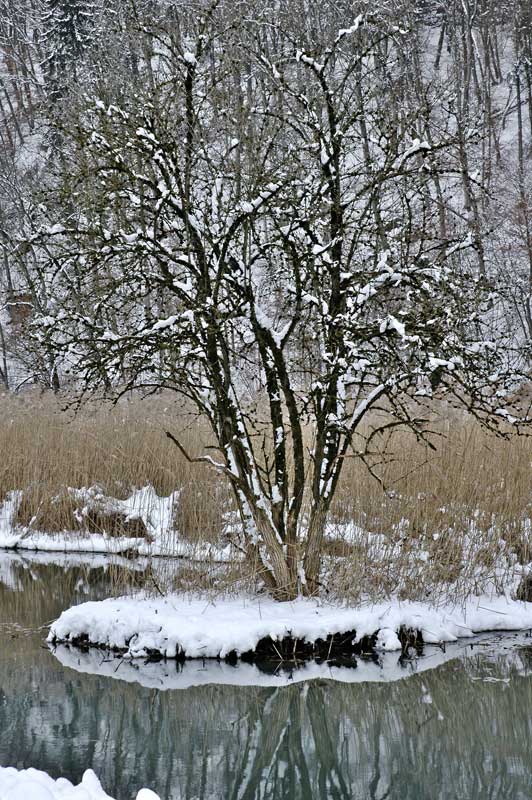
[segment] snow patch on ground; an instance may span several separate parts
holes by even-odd
[[[95,533],[86,534],[79,531],[68,531],[52,534],[15,525],[15,518],[22,496],[21,491],[11,492],[0,506],[0,548],[35,551],[118,554],[133,550],[141,556],[160,556],[181,557],[196,561],[225,562],[235,560],[235,555],[230,546],[223,548],[204,543],[200,544],[180,541],[173,527],[173,511],[180,492],[175,492],[167,497],[159,497],[152,486],[146,486],[133,492],[127,499],[123,500],[102,496],[94,487],[68,490],[74,498],[88,507],[92,502],[108,507],[109,512],[116,511],[125,515],[125,519],[141,519],[153,541],[149,542],[139,537],[121,537]]]
[[[31,768],[23,770],[17,770],[11,767],[0,767],[0,800],[113,800],[110,796],[104,791],[98,778],[92,770],[85,770],[81,783],[76,786],[63,777],[55,780],[43,771]],[[137,800],[159,800],[158,796],[149,789],[141,789],[137,795]]]
[[[5,547],[12,547],[21,536],[14,531],[14,520],[20,503],[22,498],[22,491],[13,491],[8,493],[4,502],[0,504],[0,546]]]
[[[312,642],[329,635],[356,630],[356,640],[378,633],[377,648],[385,652],[401,649],[397,634],[402,626],[420,631],[426,644],[450,642],[485,631],[532,629],[532,603],[525,603],[501,596],[472,597],[459,606],[432,606],[426,603],[393,601],[352,608],[322,603],[316,600],[300,598],[290,603],[279,603],[267,598],[234,597],[215,600],[184,595],[172,595],[162,598],[153,598],[141,593],[135,596],[85,603],[66,610],[51,627],[48,640],[67,642],[84,636],[92,644],[125,651],[125,658],[142,658],[155,651],[170,659],[182,654],[188,658],[223,658],[234,650],[238,655],[254,650],[261,639],[268,636],[276,642],[288,636]]]

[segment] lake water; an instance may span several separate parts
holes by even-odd
[[[434,648],[419,659],[398,664],[398,655],[391,656],[402,679],[385,682],[386,670],[378,663],[359,664],[358,683],[323,680],[289,682],[283,686],[227,685],[227,669],[233,682],[250,680],[240,668],[223,668],[225,685],[209,684],[179,688],[179,678],[201,673],[203,664],[187,665],[188,672],[181,673],[175,664],[126,665],[102,652],[81,653],[63,648],[54,653],[45,645],[46,625],[69,605],[113,593],[121,570],[102,558],[69,559],[53,564],[51,556],[19,556],[0,553],[0,766],[35,767],[78,782],[86,767],[94,768],[108,793],[121,800],[132,798],[140,787],[147,785],[166,799],[296,800],[314,798],[339,798],[422,800],[507,800],[532,797],[532,647],[526,634],[489,637],[436,652]]]

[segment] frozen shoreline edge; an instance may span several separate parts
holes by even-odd
[[[485,596],[467,599],[460,607],[447,605],[436,607],[426,603],[393,601],[351,608],[322,603],[317,600],[301,598],[289,603],[278,603],[268,598],[240,596],[215,600],[199,596],[177,595],[154,598],[141,593],[134,596],[89,602],[67,609],[51,626],[48,638],[49,644],[68,644],[102,648],[116,652],[126,659],[217,659],[235,663],[240,659],[248,663],[270,659],[282,662],[311,659],[347,658],[370,652],[406,651],[408,647],[426,644],[442,644],[493,631],[524,631],[532,629],[532,604],[499,596]]]
[[[215,563],[230,563],[238,559],[228,553],[215,547],[203,546],[181,542],[168,549],[154,544],[147,544],[145,540],[114,538],[106,538],[101,535],[93,534],[85,538],[78,535],[70,540],[65,536],[54,536],[44,533],[37,533],[27,538],[21,538],[20,533],[9,536],[0,536],[0,551],[18,553],[29,552],[67,554],[71,553],[92,555],[121,556],[130,560],[139,557],[169,559],[182,559],[193,561]]]

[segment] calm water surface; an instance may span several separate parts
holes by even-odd
[[[169,688],[177,672],[175,664],[138,666],[139,683],[122,680],[120,660],[107,660],[104,653],[87,657],[71,652],[54,654],[45,646],[46,625],[68,605],[111,594],[119,569],[98,558],[52,564],[49,557],[23,557],[0,553],[0,766],[34,767],[78,781],[87,766],[94,768],[108,793],[122,800],[133,797],[139,788],[147,785],[166,799],[300,800],[311,798],[440,799],[472,800],[532,798],[532,650],[524,636],[491,637],[478,644],[448,650],[445,664],[423,672],[424,659],[401,666],[405,679],[392,682],[348,683],[320,680],[275,687],[208,685],[183,689]]]

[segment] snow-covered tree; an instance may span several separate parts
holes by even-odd
[[[172,389],[187,398],[210,425],[217,451],[194,456],[228,476],[242,519],[244,550],[278,598],[318,592],[326,518],[346,458],[368,454],[361,431],[371,416],[375,431],[404,424],[423,436],[421,405],[437,395],[467,408],[489,425],[508,418],[503,399],[520,373],[518,355],[497,324],[495,297],[474,253],[475,239],[468,223],[441,226],[442,203],[451,210],[463,181],[463,149],[475,132],[458,129],[450,103],[427,85],[423,104],[404,103],[408,90],[404,67],[412,35],[384,14],[342,11],[343,26],[324,24],[308,38],[303,19],[278,17],[273,4],[245,4],[248,13],[220,1],[208,7],[185,4],[158,37],[158,70],[147,89],[117,103],[87,102],[65,143],[65,168],[40,237],[51,256],[40,261],[42,283],[52,301],[35,325],[37,339],[69,368],[86,393],[101,389],[115,398],[130,390]],[[434,117],[430,140],[423,134]],[[183,449],[174,431],[168,435]]]
[[[75,77],[83,54],[90,48],[94,38],[95,5],[94,0],[45,0],[45,7],[42,19],[42,36],[45,56],[43,66],[49,97],[53,100],[60,98]]]

